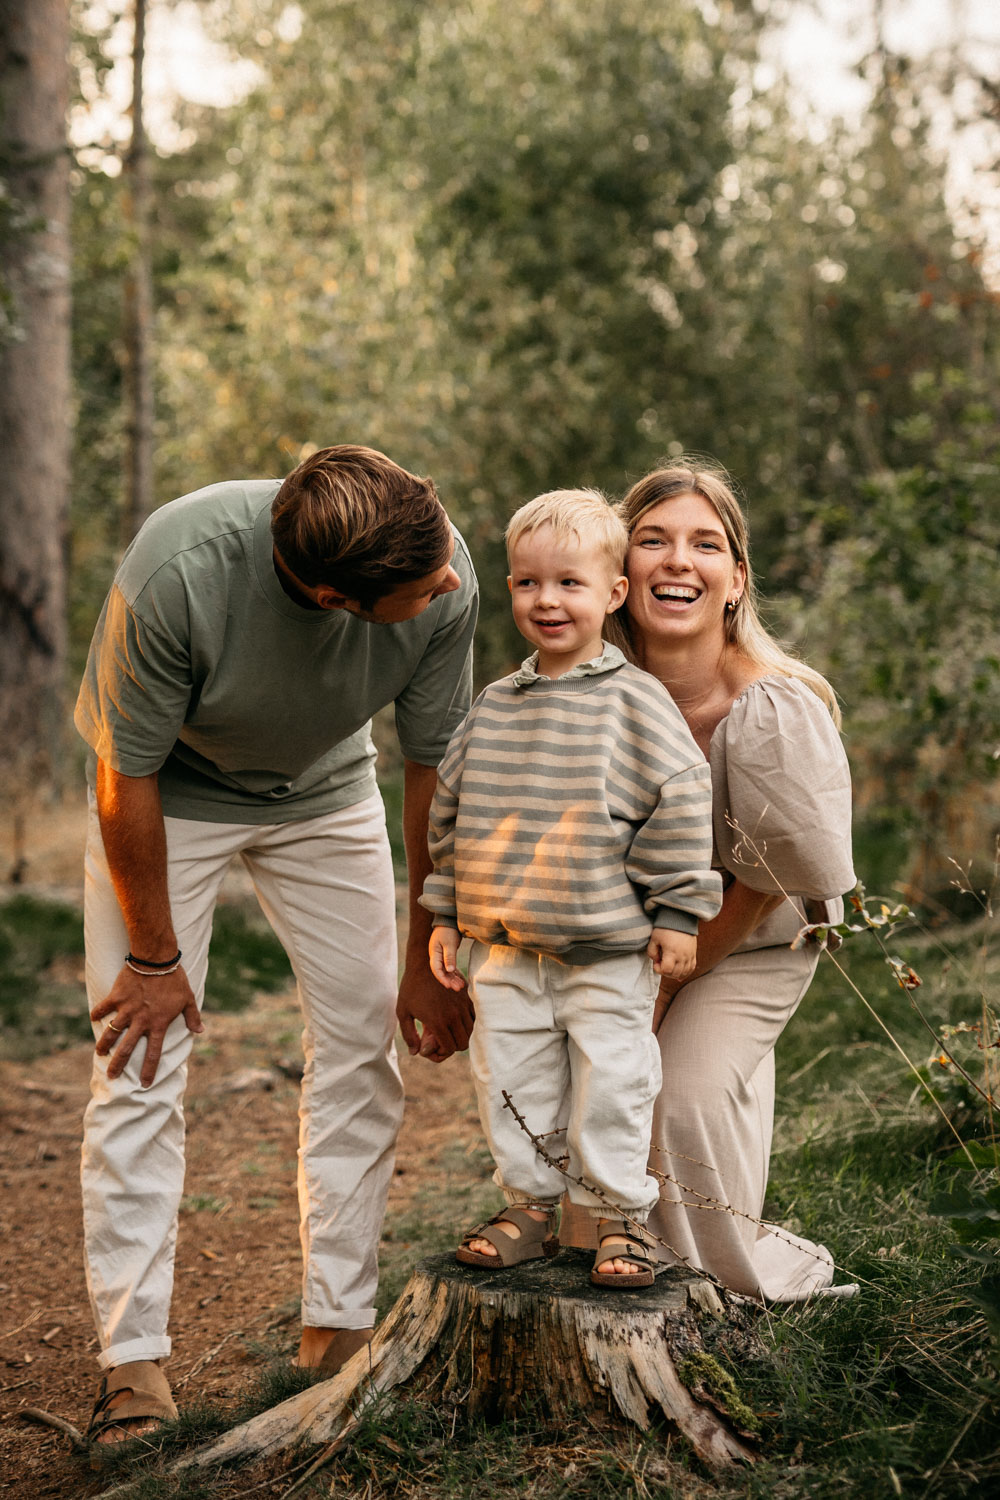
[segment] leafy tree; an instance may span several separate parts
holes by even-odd
[[[71,512],[70,675],[75,688],[97,613],[122,546],[130,533],[126,487],[128,447],[125,374],[127,362],[125,313],[127,277],[135,243],[122,202],[128,179],[114,169],[120,165],[120,144],[108,138],[92,139],[79,130],[71,171],[73,272],[72,372],[76,414]],[[151,246],[157,317],[170,308],[178,266],[197,263],[207,234],[207,205],[211,200],[188,190],[189,182],[212,184],[225,166],[225,116],[214,110],[186,106],[178,112],[178,128],[193,144],[172,154],[151,153],[149,163],[154,210]],[[72,108],[85,125],[106,94],[112,62],[112,32],[121,15],[112,6],[103,15],[73,0],[71,49]],[[170,430],[171,413],[161,417],[156,430],[160,445]],[[156,495],[158,503],[179,492],[165,488],[161,476]],[[189,489],[200,481],[190,468],[180,489]]]
[[[892,440],[910,454],[910,465],[857,480],[850,499],[865,523],[827,549],[823,580],[808,612],[808,632],[849,707],[849,745],[860,784],[862,814],[896,853],[908,852],[909,879],[918,891],[947,887],[955,871],[948,861],[975,862],[977,876],[984,874],[1000,812],[1000,635],[996,626],[997,562],[1000,549],[1000,408],[995,389],[957,369],[948,371],[941,386],[933,376],[918,373],[912,385],[917,414],[899,423]]]
[[[928,840],[957,845],[963,778],[985,793],[994,684],[979,611],[983,578],[960,553],[965,513],[990,497],[978,392],[996,381],[996,300],[984,285],[975,250],[958,239],[944,200],[944,162],[930,150],[927,74],[882,53],[869,60],[875,99],[862,131],[820,130],[791,116],[782,87],[754,90],[754,63],[763,21],[750,4],[723,6],[713,20],[692,0],[665,9],[630,0],[526,0],[365,4],[358,0],[236,0],[203,8],[219,39],[260,68],[261,86],[229,110],[183,109],[187,148],[154,160],[158,499],[234,474],[281,474],[314,446],[349,438],[370,442],[434,479],[473,548],[485,587],[480,674],[503,671],[521,649],[510,624],[500,537],[509,512],[528,495],[559,484],[593,482],[613,492],[662,457],[689,448],[724,460],[748,491],[756,553],[788,631],[833,678],[847,705],[851,747],[870,826],[894,826],[906,844],[923,818]],[[88,290],[77,321],[76,364],[84,432],[76,463],[85,481],[76,528],[82,590],[89,598],[121,504],[120,318],[115,297],[127,246],[118,227],[120,183],[94,175],[78,179],[78,277]],[[976,510],[976,533],[991,538],[988,515]]]
[[[726,33],[706,25],[693,3],[655,14],[638,0],[589,6],[484,0],[459,10],[446,4],[369,6],[309,0],[298,36],[283,34],[285,8],[266,4],[240,14],[239,52],[260,64],[267,81],[229,120],[228,170],[217,177],[216,226],[199,261],[182,269],[161,323],[163,397],[172,413],[160,478],[286,468],[308,445],[358,435],[435,476],[494,587],[486,608],[484,668],[497,671],[513,649],[497,539],[512,508],[531,493],[558,484],[591,481],[616,489],[675,441],[711,442],[717,417],[710,387],[699,377],[700,326],[711,317],[712,280],[687,260],[696,224],[706,244],[716,237],[716,177],[732,157],[727,121],[729,69],[752,42],[752,25],[741,21]],[[532,65],[525,69],[525,27],[532,36]]]

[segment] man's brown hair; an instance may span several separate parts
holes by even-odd
[[[450,523],[430,479],[416,477],[376,450],[357,445],[337,445],[316,451],[285,478],[271,506],[272,540],[282,561],[301,582],[312,588],[325,584],[368,610],[398,586],[431,575],[450,561],[453,543]]]

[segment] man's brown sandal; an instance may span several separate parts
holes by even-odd
[[[89,1442],[100,1442],[102,1435],[116,1428],[122,1429],[122,1440],[149,1435],[134,1429],[141,1424],[160,1423],[177,1419],[178,1413],[168,1383],[159,1366],[153,1361],[129,1362],[111,1370],[104,1376],[86,1435]]]
[[[456,1259],[463,1264],[492,1269],[505,1269],[530,1260],[553,1257],[559,1251],[559,1241],[551,1234],[553,1215],[540,1222],[520,1207],[507,1207],[481,1225],[465,1234],[456,1252]],[[469,1248],[472,1240],[483,1239],[496,1247],[497,1255],[493,1256]],[[510,1222],[520,1230],[520,1236],[516,1239],[497,1226],[503,1222]]]
[[[650,1242],[639,1226],[630,1226],[625,1220],[606,1220],[601,1223],[599,1232],[602,1237],[596,1253],[590,1276],[592,1284],[624,1290],[637,1289],[651,1286],[662,1264],[652,1258]],[[614,1259],[625,1261],[639,1268],[634,1272],[600,1272],[597,1267]]]

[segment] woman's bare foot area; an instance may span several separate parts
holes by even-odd
[[[499,1252],[491,1242],[478,1238],[469,1242],[468,1248],[472,1251],[488,1256],[497,1257]],[[514,1240],[521,1238],[521,1231],[517,1225],[511,1221],[499,1218],[496,1222],[497,1227],[510,1238]],[[550,1217],[546,1212],[525,1207],[524,1211],[532,1218],[538,1222],[543,1222]]]
[[[328,1376],[333,1376],[362,1347],[372,1341],[373,1329],[349,1329],[303,1325],[297,1360],[298,1368],[318,1369]]]

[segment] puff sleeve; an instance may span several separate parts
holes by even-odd
[[[846,755],[833,719],[823,701],[799,680],[775,676],[756,681],[735,701],[729,715],[717,727],[709,750],[713,785],[713,826],[717,854],[722,865],[745,885],[758,892],[784,893],[829,902],[855,886],[851,844],[851,781]]]

